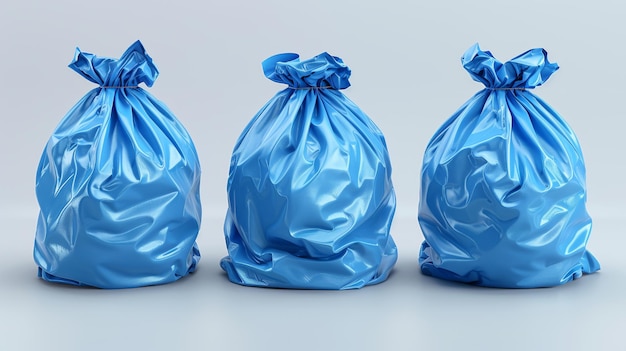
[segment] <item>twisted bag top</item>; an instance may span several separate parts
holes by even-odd
[[[141,83],[151,86],[159,73],[138,40],[119,59],[103,58],[76,50],[75,58],[69,67],[99,86],[81,99],[60,122],[45,148],[37,171],[36,194],[41,209],[35,238],[34,257],[41,278],[49,281],[106,288],[123,288],[166,283],[176,280],[194,270],[200,257],[195,241],[200,226],[201,210],[199,192],[200,168],[195,148],[187,132],[166,106],[137,86]]]
[[[420,263],[423,273],[441,278],[486,286],[513,288],[545,287],[558,285],[599,269],[598,261],[585,249],[591,228],[591,220],[586,210],[585,168],[581,150],[574,133],[554,110],[528,90],[544,83],[559,66],[547,61],[547,53],[541,49],[533,49],[505,63],[500,62],[474,44],[463,56],[462,63],[474,80],[481,82],[486,86],[459,109],[434,135],[427,147],[423,162],[421,195],[418,218],[425,238],[420,254]]]
[[[396,246],[388,232],[395,209],[395,195],[391,180],[391,167],[383,134],[362,111],[338,90],[349,87],[350,69],[338,58],[324,53],[301,62],[296,54],[282,54],[271,57],[263,62],[264,74],[271,80],[289,85],[286,89],[275,95],[256,115],[242,133],[233,151],[227,188],[229,207],[225,223],[225,236],[229,256],[222,260],[221,265],[232,282],[252,286],[311,289],[348,289],[381,282],[387,278],[397,258]]]

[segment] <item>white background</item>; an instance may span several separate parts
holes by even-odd
[[[626,209],[624,116],[626,10],[622,1],[401,1],[397,0],[225,1],[5,1],[0,8],[0,224],[0,350],[150,350],[225,349],[229,350],[356,349],[492,349],[496,350],[625,349],[622,332],[626,319],[623,213]],[[230,153],[241,130],[264,103],[282,87],[262,75],[261,60],[280,52],[297,52],[305,59],[325,51],[342,58],[353,71],[350,88],[343,92],[363,109],[386,134],[399,206],[392,231],[401,255],[393,275],[383,284],[354,291],[301,291],[248,288],[230,284],[217,265],[225,252],[222,224],[227,205],[225,189]],[[579,137],[587,163],[589,209],[594,219],[594,229],[588,247],[602,263],[603,271],[557,288],[526,290],[487,289],[445,282],[420,275],[416,261],[422,237],[416,221],[420,166],[425,145],[438,126],[482,86],[472,81],[459,62],[463,52],[476,41],[503,62],[533,47],[543,47],[561,67],[545,85],[534,91],[564,116]],[[204,216],[198,242],[203,255],[198,272],[178,282],[162,286],[116,291],[67,287],[41,282],[36,276],[32,247],[38,207],[34,193],[35,172],[43,146],[61,118],[93,85],[66,67],[76,47],[103,56],[118,57],[134,41],[140,38],[162,74],[149,91],[172,109],[194,138],[203,167],[202,194]]]

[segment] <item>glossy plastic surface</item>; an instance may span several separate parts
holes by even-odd
[[[195,241],[201,221],[200,184],[200,168],[196,151],[188,133],[165,105],[137,86],[141,83],[151,86],[159,73],[140,42],[136,42],[118,59],[103,58],[77,50],[75,57],[69,67],[99,86],[81,99],[60,122],[44,149],[36,175],[36,194],[41,209],[35,239],[34,258],[39,268],[39,276],[48,281],[105,288],[124,288],[172,282],[194,271],[200,256]]]
[[[339,58],[324,53],[308,60],[300,61],[297,54],[280,54],[263,61],[264,74],[271,80],[290,86],[274,96],[252,120],[242,133],[233,151],[227,187],[229,206],[224,229],[229,256],[220,262],[232,282],[250,286],[312,289],[351,289],[385,281],[397,259],[397,250],[389,231],[395,208],[395,195],[391,179],[391,167],[383,134],[362,111],[338,90],[349,86],[350,71]]]
[[[486,286],[512,288],[548,287],[558,285],[600,269],[599,262],[585,249],[593,223],[586,210],[585,167],[581,150],[575,135],[558,113],[528,90],[545,82],[559,66],[548,62],[546,52],[541,49],[533,49],[505,63],[499,62],[489,53],[474,45],[462,57],[463,65],[473,78],[486,86],[457,111],[434,135],[427,147],[423,162],[421,195],[418,218],[425,240],[421,248],[419,261],[423,273],[445,279]]]

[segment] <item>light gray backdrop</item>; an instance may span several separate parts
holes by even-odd
[[[129,1],[5,1],[0,8],[0,149],[2,157],[0,176],[0,350],[171,349],[393,349],[623,349],[620,331],[626,320],[622,223],[624,204],[624,107],[625,7],[619,0],[575,1],[339,1]],[[401,254],[395,273],[387,283],[357,291],[339,292],[292,291],[243,288],[229,283],[217,265],[225,250],[221,225],[226,207],[225,189],[230,153],[241,130],[262,105],[283,87],[264,78],[259,62],[278,52],[297,52],[305,59],[324,51],[343,58],[352,70],[351,87],[343,92],[363,109],[385,132],[393,165],[398,207],[393,233]],[[422,237],[416,221],[420,166],[425,145],[438,126],[482,86],[472,81],[459,62],[461,54],[476,41],[504,62],[532,47],[543,47],[562,68],[536,93],[561,113],[577,133],[585,154],[588,172],[589,209],[596,222],[589,246],[603,265],[603,271],[556,289],[506,290],[477,288],[442,282],[419,275],[416,259]],[[43,146],[61,117],[94,85],[67,68],[76,46],[99,55],[117,57],[134,41],[140,38],[162,73],[150,92],[168,105],[187,128],[196,143],[202,165],[203,224],[198,241],[204,257],[197,274],[168,286],[116,291],[62,287],[39,282],[31,255],[37,212],[34,190],[35,172]]]

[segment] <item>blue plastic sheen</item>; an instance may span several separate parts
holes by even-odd
[[[532,49],[505,63],[498,62],[488,51],[481,51],[477,44],[467,51],[462,59],[463,66],[475,80],[487,86],[461,107],[435,134],[427,146],[423,161],[421,195],[418,213],[418,220],[425,238],[420,251],[419,263],[424,274],[440,278],[491,287],[514,288],[549,287],[559,285],[600,269],[599,262],[585,249],[593,223],[586,210],[585,166],[580,146],[574,133],[559,114],[528,90],[544,83],[558,68],[557,64],[548,62],[547,53],[542,49]]]
[[[80,100],[61,121],[44,149],[36,175],[36,193],[40,208],[34,248],[34,259],[39,268],[39,276],[47,281],[104,288],[128,288],[172,282],[195,270],[200,254],[195,242],[201,221],[200,184],[200,166],[195,148],[189,134],[166,106],[137,85],[141,83],[151,86],[159,73],[138,40],[119,59],[103,58],[76,50],[75,58],[69,66],[88,80],[99,85]]]
[[[249,286],[309,289],[352,289],[385,281],[397,259],[397,248],[389,232],[395,209],[395,194],[391,179],[391,166],[383,134],[359,108],[339,91],[350,86],[348,79],[351,72],[341,59],[324,53],[301,62],[296,54],[280,54],[269,58],[262,63],[266,78],[290,86],[278,93],[262,108],[245,129],[234,147],[227,186],[229,206],[224,227],[228,255],[220,263],[232,282]]]

